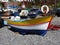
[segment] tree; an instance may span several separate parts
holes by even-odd
[[[40,4],[40,0],[34,0],[35,5],[39,5]]]

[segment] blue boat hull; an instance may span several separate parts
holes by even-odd
[[[23,35],[31,34],[35,34],[43,36],[47,33],[48,30],[32,30],[22,29],[10,26],[11,27],[10,30],[14,32],[18,32]]]

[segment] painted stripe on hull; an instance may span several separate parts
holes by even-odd
[[[10,26],[21,29],[32,30],[47,30],[49,23],[49,22],[46,23],[37,25],[31,26],[22,26],[10,25]]]
[[[42,24],[49,22],[50,22],[50,21],[52,17],[53,16],[48,16],[40,18],[30,20],[22,21],[23,22],[17,21],[18,22],[14,21],[8,20],[8,24],[12,25],[21,26],[31,26],[35,25]]]
[[[11,29],[10,30],[14,32],[18,32],[23,35],[30,34],[37,34],[43,36],[47,33],[48,30],[34,30],[24,29],[16,28],[11,26]]]

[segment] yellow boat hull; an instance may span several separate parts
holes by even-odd
[[[8,20],[8,24],[12,25],[21,26],[29,26],[41,24],[46,23],[51,21],[52,17],[53,16],[45,16],[47,17],[43,17],[36,19],[28,20],[20,22],[18,21],[19,22]]]

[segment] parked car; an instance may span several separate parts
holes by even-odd
[[[4,12],[4,10],[2,9],[0,9],[0,16],[3,16]]]
[[[28,17],[29,15],[30,18],[34,18],[38,15],[42,15],[43,14],[41,10],[39,9],[30,9]]]
[[[53,8],[53,10],[48,10],[50,11],[46,14],[49,15],[55,15],[55,11],[56,12]]]
[[[31,14],[35,14],[40,15],[42,14],[42,11],[39,9],[33,8],[35,9],[31,9],[30,12]]]
[[[58,8],[54,11],[56,11],[55,13],[59,18],[60,16],[60,8]]]

